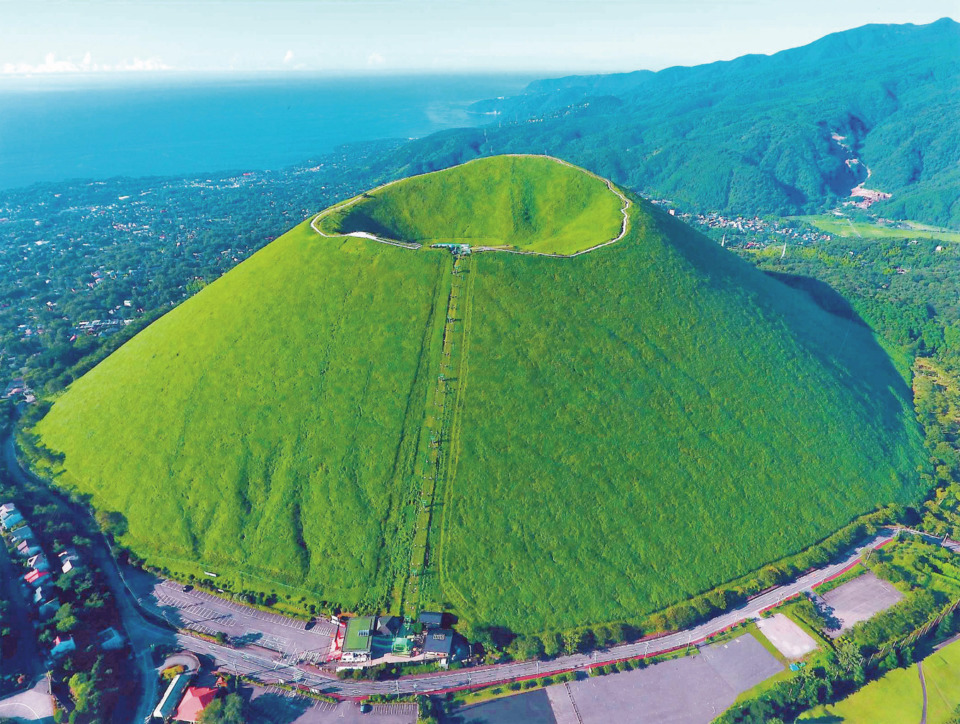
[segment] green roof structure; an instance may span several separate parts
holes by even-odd
[[[343,652],[370,652],[372,647],[372,631],[374,623],[374,616],[362,616],[349,619],[346,630]]]

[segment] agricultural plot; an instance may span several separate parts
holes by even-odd
[[[921,239],[926,238],[939,240],[945,242],[960,242],[960,231],[951,230],[912,222],[903,222],[896,226],[854,220],[827,214],[819,215],[791,217],[806,222],[828,233],[843,237],[853,237],[869,239]]]

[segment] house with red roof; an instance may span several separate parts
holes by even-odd
[[[173,720],[179,722],[197,722],[202,712],[218,695],[219,689],[211,687],[189,687],[181,701]]]
[[[49,576],[48,572],[33,569],[24,576],[24,580],[29,584],[35,588],[39,586],[43,578]]]

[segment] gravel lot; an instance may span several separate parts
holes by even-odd
[[[876,614],[894,605],[904,597],[889,583],[879,578],[873,573],[869,571],[823,595],[823,599],[830,608],[827,612],[841,623],[838,629],[827,631],[828,635],[835,638],[859,622],[867,620]]]

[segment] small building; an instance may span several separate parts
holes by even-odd
[[[424,642],[423,651],[425,658],[439,660],[443,663],[446,663],[452,659],[454,655],[454,639],[455,635],[452,629],[433,629],[426,633]]]
[[[63,573],[67,573],[76,568],[80,567],[79,557],[73,549],[66,549],[58,554],[58,558],[60,563],[60,568]]]
[[[471,247],[467,244],[445,243],[437,243],[432,245],[432,248],[444,249],[449,251],[456,256],[465,255],[471,255]]]
[[[50,575],[48,572],[35,569],[33,569],[24,576],[24,579],[31,587],[36,588],[42,584],[44,579]]]
[[[54,639],[54,645],[51,651],[51,658],[57,658],[72,652],[76,650],[76,646],[72,637],[65,637],[59,636]]]
[[[41,550],[33,539],[22,540],[18,545],[16,549],[18,554],[24,557],[31,557],[41,552]]]
[[[378,619],[377,628],[377,634],[383,637],[392,638],[396,637],[400,629],[402,622],[400,618],[396,616],[382,616]]]
[[[37,570],[49,572],[50,570],[50,565],[48,560],[44,554],[41,552],[34,555],[28,559],[27,564],[28,566]]]
[[[50,598],[51,591],[50,590],[50,586],[46,585],[41,585],[34,590],[33,601],[34,605],[40,605]]]
[[[11,502],[8,502],[0,505],[0,520],[4,519],[13,512],[18,512],[15,504]]]
[[[35,536],[33,532],[29,527],[25,525],[11,532],[11,536],[15,542],[34,540]]]
[[[98,641],[101,649],[106,651],[122,649],[124,645],[124,640],[121,634],[112,627],[109,627],[98,634]]]
[[[424,611],[419,614],[418,622],[424,626],[428,630],[434,628],[440,628],[443,623],[443,614],[440,612],[432,612]]]
[[[24,522],[24,518],[18,511],[14,511],[0,520],[0,524],[4,529],[9,530],[18,525]]]
[[[342,662],[358,663],[368,661],[371,657],[374,621],[374,616],[362,616],[348,619],[341,658]]]
[[[178,722],[198,722],[201,714],[206,708],[218,695],[219,689],[211,687],[190,687],[187,690],[172,720]]]
[[[154,720],[166,721],[174,715],[183,696],[192,679],[192,674],[179,674],[172,679],[153,713]]]

